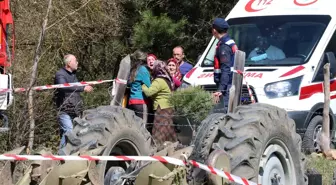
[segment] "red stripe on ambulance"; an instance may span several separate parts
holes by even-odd
[[[284,77],[292,75],[304,69],[306,67],[302,66],[298,66],[294,68],[280,76],[280,77]]]
[[[309,98],[313,95],[319,93],[323,93],[323,84],[322,82],[320,83],[311,85],[303,87],[301,87],[300,92],[299,100],[301,100]],[[336,91],[336,80],[330,82],[330,92]],[[336,98],[336,96],[334,95],[333,95],[329,98],[334,99]]]
[[[263,77],[263,73],[249,72],[245,73],[244,72],[244,77],[247,78],[261,78]],[[202,73],[204,74],[200,74],[197,78],[209,78],[213,77],[214,74],[212,73]]]

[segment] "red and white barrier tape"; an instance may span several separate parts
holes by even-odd
[[[45,160],[64,161],[68,160],[77,161],[82,161],[86,160],[91,161],[144,161],[158,161],[164,163],[168,163],[181,166],[186,166],[187,162],[175,158],[163,156],[88,156],[84,155],[78,156],[65,156],[43,155],[22,155],[8,154],[0,155],[0,160],[16,160],[20,161],[31,160]],[[238,183],[244,185],[257,185],[256,183],[248,181],[247,179],[239,177],[215,168],[199,163],[192,160],[188,162],[195,167],[200,168],[206,171],[216,175],[220,176],[233,182]]]
[[[243,76],[243,80],[245,81],[248,91],[249,95],[251,99],[251,102],[254,103],[255,103],[255,101],[251,88],[250,90],[250,86],[249,86],[247,81],[242,71],[238,70],[234,70],[232,71]]]
[[[127,84],[127,80],[121,79],[116,78],[115,81],[116,82],[120,84]]]
[[[63,88],[72,87],[76,87],[83,86],[100,84],[114,81],[121,84],[126,84],[127,82],[126,80],[120,79],[116,79],[114,80],[107,80],[89,81],[78,82],[72,83],[56,84],[52,85],[48,85],[32,87],[31,89],[37,91],[51,89]],[[14,89],[0,89],[0,93],[11,92],[9,91],[20,92],[24,92],[28,90],[28,88],[16,88]]]

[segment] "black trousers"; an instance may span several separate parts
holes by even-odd
[[[130,106],[129,104],[129,109],[133,110],[138,117],[142,118],[145,123],[147,123],[148,117],[148,109],[146,104],[131,104]]]

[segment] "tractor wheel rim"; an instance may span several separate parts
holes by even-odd
[[[295,170],[293,161],[289,152],[286,146],[282,141],[275,139],[268,146],[265,150],[260,160],[259,167],[258,184],[267,185],[273,185],[292,184],[296,184]]]
[[[110,156],[138,156],[140,155],[140,151],[139,150],[134,143],[128,140],[124,139],[123,140],[119,140],[112,148],[110,152]],[[117,166],[123,167],[125,171],[128,166],[129,166],[130,162],[128,161],[119,161],[121,162],[115,161],[110,161],[106,163],[105,170],[105,174],[109,169],[110,167]]]
[[[104,180],[104,185],[112,185],[123,184],[123,182],[127,179],[120,179],[121,176],[125,174],[125,170],[121,168],[113,168],[115,169],[110,168],[105,177],[105,179],[107,175],[111,175],[111,179],[110,177],[108,184],[106,184],[106,180]],[[111,174],[108,174],[109,173]]]
[[[320,152],[321,150],[321,148],[317,141],[319,136],[321,133],[322,129],[322,125],[317,125],[314,130],[313,137],[313,147],[315,152]]]

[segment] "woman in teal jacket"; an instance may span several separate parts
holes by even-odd
[[[132,63],[129,81],[130,90],[130,94],[128,104],[129,109],[134,110],[135,114],[139,117],[143,119],[145,123],[147,123],[148,115],[148,103],[145,96],[144,95],[142,89],[142,84],[144,84],[149,87],[150,87],[151,82],[149,69],[147,65],[147,55],[144,53],[140,51],[136,51],[131,57],[132,57]]]

